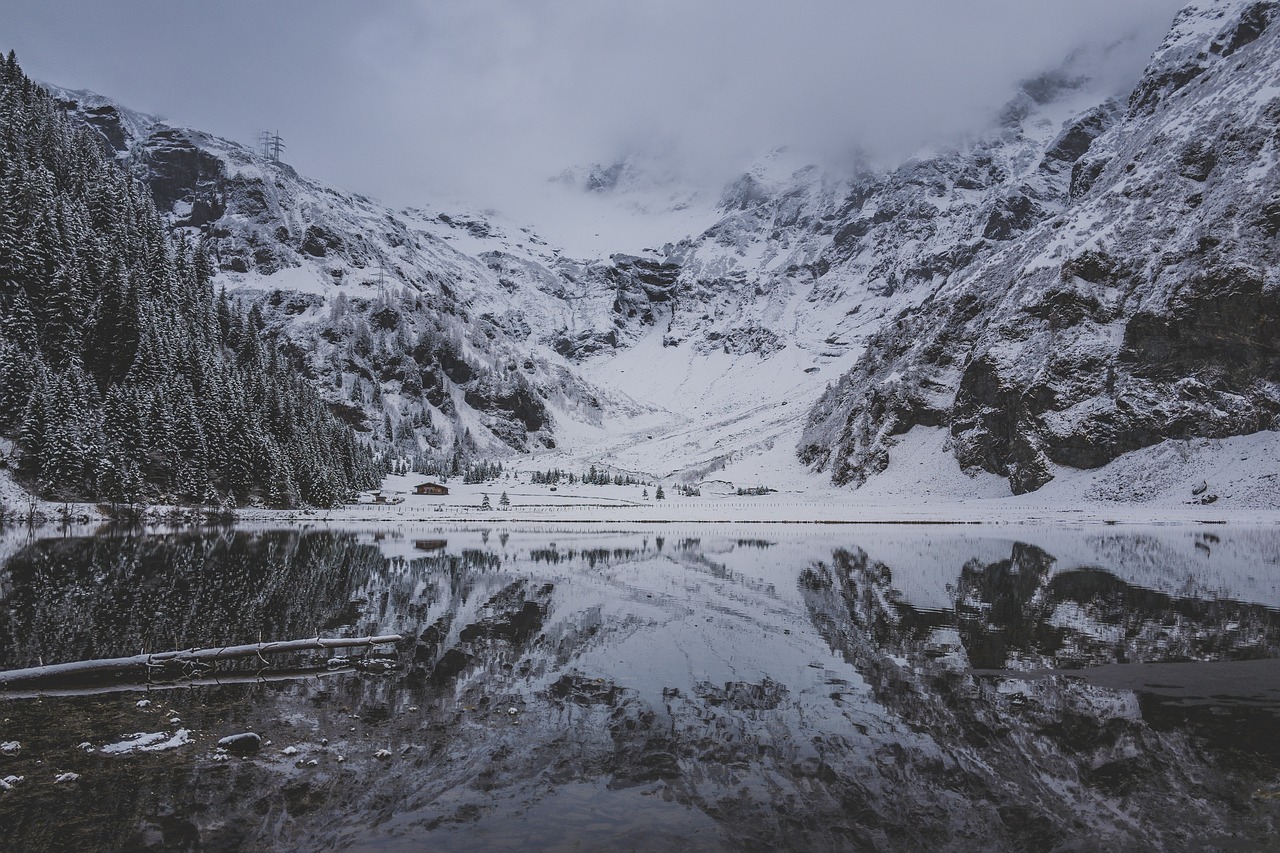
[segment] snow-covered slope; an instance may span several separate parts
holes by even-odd
[[[368,198],[326,186],[241,145],[194,129],[171,127],[93,94],[57,91],[72,112],[85,117],[149,185],[174,228],[204,239],[229,296],[255,305],[260,321],[282,332],[285,353],[322,386],[352,422],[399,446],[404,454],[468,452],[490,456],[555,446],[558,421],[598,423],[606,406],[617,416],[636,409],[625,396],[610,396],[581,382],[569,358],[623,345],[646,320],[647,307],[662,285],[662,263],[629,256],[586,262],[571,259],[529,230],[499,221],[493,214],[419,209],[394,211]]]
[[[1015,493],[1037,489],[1052,478],[1055,465],[1089,469],[1165,439],[1229,436],[1277,427],[1280,408],[1278,261],[1280,257],[1280,143],[1275,130],[1280,113],[1280,3],[1243,2],[1195,3],[1183,11],[1130,98],[1126,110],[1070,167],[1070,195],[1047,208],[1018,238],[972,259],[963,273],[929,287],[926,301],[877,330],[856,366],[822,397],[805,431],[803,456],[841,482],[859,482],[888,465],[899,436],[916,425],[948,427],[959,466],[1005,475]]]
[[[286,349],[350,420],[409,455],[415,451],[448,455],[458,447],[482,456],[556,449],[545,465],[601,463],[615,468],[696,479],[734,459],[768,450],[791,466],[802,413],[822,388],[811,340],[788,348],[787,338],[809,327],[811,317],[787,307],[786,297],[765,310],[772,325],[701,334],[686,347],[674,335],[673,318],[697,320],[721,297],[684,270],[687,246],[579,259],[490,211],[390,210],[367,198],[323,185],[236,143],[193,129],[171,127],[98,96],[62,91],[59,96],[76,113],[100,116],[94,125],[149,185],[174,226],[205,238],[229,295],[255,305],[262,322],[279,329],[289,342]],[[671,182],[620,171],[613,183],[592,189],[582,176],[565,176],[551,190],[599,196],[612,213],[601,221],[622,227],[639,215],[674,230],[736,215],[733,187],[718,206],[696,202]]]
[[[649,303],[654,331],[628,350],[587,361],[583,368],[596,384],[621,390],[653,407],[655,415],[592,442],[573,445],[625,468],[690,480],[729,479],[740,485],[813,483],[793,456],[806,414],[822,393],[824,385],[854,365],[871,333],[927,300],[938,285],[956,277],[1068,203],[1073,162],[1121,110],[1080,68],[1071,63],[1026,83],[990,132],[961,148],[924,154],[885,174],[864,167],[837,174],[796,160],[787,150],[777,150],[724,190],[718,222],[702,233],[663,247],[664,260],[679,271],[671,287]]]
[[[1276,262],[1280,191],[1276,162],[1280,67],[1275,0],[1226,0],[1187,6],[1132,93],[1111,92],[1089,75],[1094,56],[1084,51],[1023,85],[988,131],[951,148],[927,151],[887,171],[865,164],[837,171],[807,164],[782,149],[763,159],[712,202],[642,155],[564,172],[547,189],[579,204],[556,206],[568,248],[488,211],[396,210],[308,179],[237,144],[161,123],[84,92],[61,94],[149,183],[174,224],[208,240],[229,293],[257,304],[260,317],[288,338],[287,351],[350,417],[406,453],[535,453],[541,467],[592,465],[711,486],[855,484],[871,482],[877,495],[988,494],[999,476],[1020,493],[1171,439],[1218,438],[1275,428],[1280,407]],[[932,461],[928,475],[898,480],[900,456]]]

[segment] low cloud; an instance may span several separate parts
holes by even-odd
[[[1114,45],[1097,71],[1102,85],[1118,92],[1132,85],[1181,3],[1167,0],[1082,0],[1069,4],[1003,0],[773,3],[760,0],[653,0],[643,3],[512,0],[479,4],[421,3],[365,24],[356,36],[358,59],[379,82],[379,93],[396,127],[392,144],[399,160],[423,159],[421,175],[447,189],[495,200],[515,185],[544,178],[569,165],[608,160],[637,150],[666,152],[688,176],[720,180],[775,146],[788,145],[817,157],[835,157],[859,148],[886,159],[905,157],[918,147],[981,128],[1013,93],[1017,81],[1053,67],[1082,44]]]
[[[1114,46],[1096,69],[1103,87],[1120,92],[1132,85],[1183,0],[892,0],[800,0],[786,5],[764,0],[538,0],[422,0],[400,3],[351,3],[332,0],[227,0],[213,5],[153,0],[52,0],[36,5],[0,0],[7,33],[29,70],[52,83],[98,89],[128,104],[250,143],[264,127],[282,131],[291,163],[320,178],[400,204],[430,204],[444,196],[500,207],[569,166],[605,161],[636,151],[660,152],[686,180],[720,183],[772,147],[787,145],[814,157],[837,159],[859,149],[889,160],[981,127],[1011,95],[1018,80],[1051,68],[1083,44]]]

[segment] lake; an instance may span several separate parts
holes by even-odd
[[[19,850],[985,850],[1258,849],[1274,844],[1280,815],[1280,531],[1218,525],[1137,527],[688,525],[609,529],[575,526],[230,529],[82,536],[8,532],[0,538],[0,667],[6,670],[159,651],[318,637],[404,636],[384,647],[280,655],[0,690],[0,833],[0,848]],[[259,736],[222,748],[218,740],[251,732]]]

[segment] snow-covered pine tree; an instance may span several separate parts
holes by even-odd
[[[213,265],[205,246],[180,236],[171,241],[147,191],[133,181],[93,131],[73,124],[45,91],[26,78],[12,53],[0,60],[0,434],[18,441],[18,472],[28,486],[52,498],[117,500],[176,500],[332,504],[345,495],[376,483],[380,473],[371,452],[337,417],[282,353],[260,310],[251,309],[248,317],[212,287]]]

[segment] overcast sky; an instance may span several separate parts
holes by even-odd
[[[826,157],[861,147],[888,158],[904,157],[921,144],[975,128],[1009,97],[1017,80],[1052,66],[1081,44],[1126,41],[1101,73],[1118,91],[1131,85],[1184,0],[631,0],[384,0],[220,0],[211,3],[144,0],[0,0],[0,48],[15,49],[25,70],[38,79],[71,88],[90,88],[140,110],[250,144],[261,129],[278,129],[288,145],[286,160],[307,174],[399,204],[432,204],[446,195],[500,208],[506,195],[576,164],[603,161],[634,150],[663,151],[689,176],[718,182],[773,146],[785,144]]]

